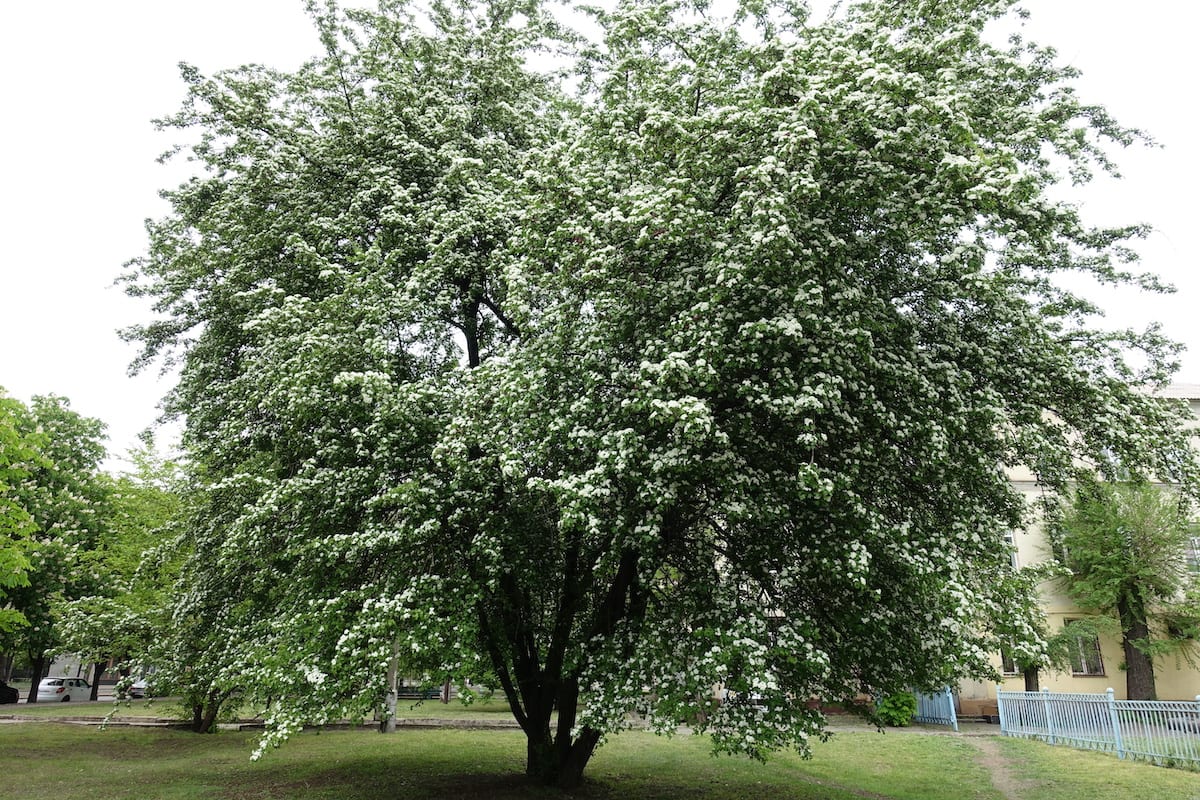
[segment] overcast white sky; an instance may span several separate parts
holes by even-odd
[[[32,394],[56,393],[70,397],[76,410],[103,419],[110,427],[110,449],[119,455],[135,443],[138,432],[155,421],[157,400],[168,386],[152,374],[129,378],[125,372],[134,350],[118,340],[116,329],[146,318],[149,310],[111,285],[124,263],[144,248],[143,220],[166,211],[156,191],[179,182],[183,172],[154,162],[169,143],[149,122],[176,109],[184,94],[175,64],[187,60],[207,72],[252,61],[288,69],[318,51],[301,0],[66,0],[52,3],[12,1],[0,13],[0,385],[26,402]],[[1114,324],[1139,326],[1160,320],[1170,335],[1190,345],[1179,381],[1200,384],[1200,235],[1197,231],[1200,155],[1197,145],[1195,32],[1200,28],[1200,3],[1178,0],[1026,0],[1033,17],[1027,29],[1038,39],[1056,45],[1063,60],[1082,68],[1084,98],[1105,103],[1123,122],[1149,130],[1164,148],[1120,153],[1125,180],[1094,185],[1077,198],[1092,222],[1150,222],[1156,233],[1140,246],[1145,265],[1180,288],[1172,298],[1143,298],[1127,291],[1104,299]]]

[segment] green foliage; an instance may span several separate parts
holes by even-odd
[[[1142,604],[1173,600],[1193,582],[1185,561],[1191,530],[1186,499],[1174,491],[1147,485],[1115,484],[1091,484],[1080,488],[1064,519],[1056,544],[1061,546],[1064,561],[1071,573],[1064,579],[1071,597],[1084,608],[1100,612],[1114,612],[1124,598],[1137,598]]]
[[[52,396],[34,396],[28,407],[4,397],[7,424],[13,433],[0,433],[8,441],[19,441],[18,451],[7,451],[2,461],[11,466],[4,477],[3,502],[8,505],[7,520],[18,519],[15,542],[26,565],[21,582],[6,589],[8,603],[25,623],[0,633],[0,652],[26,651],[34,658],[60,644],[60,628],[55,624],[54,609],[59,602],[93,593],[98,583],[85,555],[103,534],[108,521],[109,480],[98,468],[104,456],[104,423],[72,411],[68,399]],[[24,452],[22,461],[8,452]]]
[[[0,386],[0,634],[9,634],[19,627],[27,625],[28,621],[20,610],[12,607],[8,592],[14,588],[30,586],[28,572],[31,566],[29,555],[32,544],[29,537],[35,528],[32,518],[17,493],[19,487],[29,476],[30,467],[40,462],[37,449],[41,439],[36,434],[23,431],[23,421],[28,412],[18,400],[8,397]]]
[[[849,699],[984,674],[1001,639],[1040,654],[1043,636],[1011,570],[1001,532],[1026,526],[1029,515],[1004,468],[1027,464],[1052,496],[1093,470],[1168,477],[1194,492],[1197,467],[1181,425],[1185,411],[1144,391],[1169,379],[1174,349],[1158,335],[1092,329],[1090,303],[1059,288],[1064,271],[1156,289],[1154,279],[1129,273],[1126,241],[1141,228],[1092,229],[1051,195],[1062,165],[1075,179],[1108,166],[1104,147],[1137,138],[1097,108],[1079,102],[1051,51],[1023,42],[997,48],[982,33],[1008,3],[860,4],[818,23],[796,4],[747,3],[726,21],[681,2],[623,2],[593,15],[594,41],[570,34],[536,1],[414,5],[386,1],[378,12],[315,10],[327,52],[291,75],[253,66],[206,76],[185,67],[189,99],[166,121],[205,172],[166,194],[173,211],[150,226],[151,248],[125,279],[130,293],[151,298],[162,318],[128,333],[143,345],[142,364],[162,357],[181,365],[168,405],[185,415],[193,491],[185,501],[166,675],[200,699],[257,690],[275,700],[264,748],[311,722],[364,713],[380,702],[394,642],[408,674],[435,682],[495,674],[528,738],[530,776],[571,786],[596,746],[637,711],[661,731],[695,718],[719,751],[752,754],[807,745],[822,721],[794,698]],[[714,685],[761,702],[712,705]],[[552,50],[571,77],[535,67]],[[1124,361],[1128,347],[1146,356],[1139,372]]]
[[[119,664],[143,656],[169,623],[168,598],[178,574],[178,561],[167,553],[171,523],[179,509],[179,466],[156,453],[151,439],[128,455],[133,468],[111,480],[107,524],[91,548],[78,554],[81,565],[95,577],[94,589],[87,595],[61,599],[54,611],[62,637],[57,650],[94,662],[113,659]]]
[[[1055,543],[1069,572],[1060,578],[1069,595],[1084,609],[1112,618],[1124,642],[1127,675],[1133,680],[1141,679],[1148,688],[1139,690],[1142,694],[1153,693],[1153,659],[1192,646],[1186,632],[1200,615],[1195,599],[1197,583],[1185,560],[1193,527],[1189,519],[1189,498],[1176,491],[1145,484],[1088,483],[1080,487],[1055,532]],[[1175,629],[1182,635],[1162,636],[1154,631]]]
[[[911,692],[897,692],[884,697],[878,704],[875,713],[878,718],[883,724],[893,727],[905,727],[910,725],[918,709],[916,696]]]

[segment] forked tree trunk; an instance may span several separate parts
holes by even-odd
[[[548,730],[545,737],[527,735],[527,762],[526,775],[531,781],[548,786],[554,786],[563,790],[572,790],[580,785],[584,771],[600,739],[600,732],[586,727],[568,744],[550,741]]]
[[[210,733],[214,726],[222,706],[231,694],[227,692],[220,692],[214,689],[209,691],[202,704],[192,704],[192,731],[199,733]]]
[[[584,592],[580,584],[577,552],[570,548],[564,572],[564,585],[553,634],[543,660],[527,622],[531,616],[527,594],[511,575],[504,576],[498,585],[502,596],[495,606],[495,619],[482,604],[479,608],[480,622],[485,643],[512,710],[527,737],[527,776],[533,782],[568,790],[578,787],[586,766],[601,739],[601,732],[585,726],[576,732],[579,695],[578,675],[566,672],[564,658],[573,622]],[[590,616],[587,639],[611,637],[620,624],[640,625],[645,616],[648,597],[638,578],[639,552],[629,548],[622,553],[618,568],[601,600]]]

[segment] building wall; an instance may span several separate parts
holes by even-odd
[[[1103,675],[1079,675],[1043,669],[1039,675],[1039,685],[1055,692],[1101,693],[1112,687],[1118,699],[1126,699],[1125,673],[1121,668],[1124,659],[1119,636],[1099,636]],[[1200,646],[1195,664],[1180,656],[1166,656],[1155,660],[1156,689],[1161,700],[1195,700],[1200,693]],[[1052,634],[1062,630],[1067,620],[1085,616],[1056,584],[1046,583],[1041,586],[1042,606],[1046,614],[1048,631]],[[960,683],[958,694],[961,713],[966,716],[995,714],[995,684],[968,680]],[[1054,558],[1042,530],[1036,527],[1013,535],[1018,565],[1028,565]],[[1011,471],[1011,480],[1028,500],[1033,501],[1041,492],[1034,475],[1022,467]],[[1194,417],[1200,418],[1200,385],[1180,385],[1169,388],[1163,395],[1188,400]],[[1023,691],[1025,687],[1023,675],[1005,675],[1001,685],[1005,691]],[[998,671],[1001,667],[1001,659],[998,653],[993,661]],[[1191,425],[1200,432],[1200,421]],[[1200,434],[1196,441],[1200,447]]]

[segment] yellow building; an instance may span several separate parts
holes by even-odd
[[[1079,639],[1070,671],[1039,670],[1039,686],[1055,692],[1104,693],[1110,686],[1119,700],[1126,697],[1125,675],[1122,669],[1123,653],[1120,638],[1101,636],[1095,639],[1088,637]],[[1157,695],[1161,700],[1194,700],[1200,693],[1200,665],[1193,666],[1180,656],[1166,656],[1154,660]],[[1087,616],[1052,582],[1041,586],[1041,598],[1049,634],[1057,633],[1071,620]],[[967,680],[958,686],[959,713],[965,716],[996,715],[995,684]],[[1014,536],[1015,559],[1018,565],[1028,565],[1054,558],[1041,529],[1033,528]],[[1200,385],[1173,385],[1163,392],[1163,396],[1188,400],[1194,417],[1200,418]],[[997,654],[995,664],[1004,674],[1003,689],[1007,691],[1025,690],[1024,678],[1010,661]],[[1030,471],[1014,470],[1010,478],[1028,499],[1033,500],[1042,490]],[[1192,565],[1200,566],[1200,538],[1193,539],[1189,560]]]

